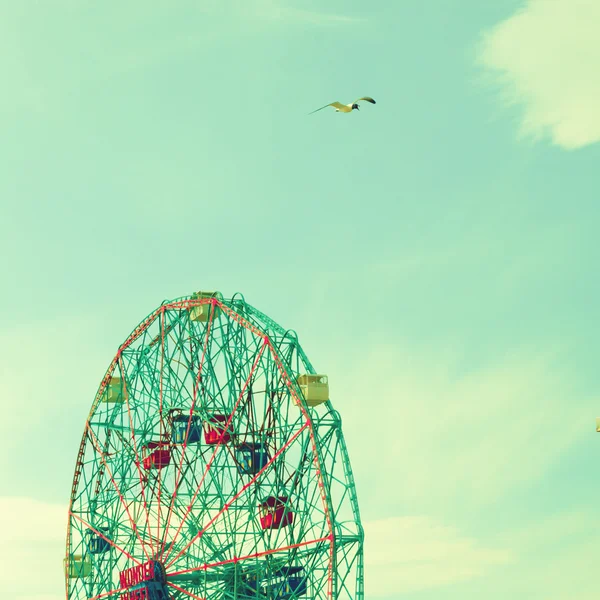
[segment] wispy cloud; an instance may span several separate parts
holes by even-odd
[[[397,598],[399,594],[407,594],[433,588],[445,588],[438,597],[454,597],[454,589],[460,584],[460,598],[487,598],[524,597],[539,600],[591,600],[597,592],[595,561],[600,551],[600,526],[594,516],[585,511],[572,511],[535,519],[529,524],[506,531],[498,535],[483,534],[478,536],[468,534],[438,518],[423,516],[408,516],[374,521],[365,523],[365,583],[367,596]]]
[[[502,582],[505,597],[523,597],[550,600],[590,600],[597,597],[597,558],[600,554],[600,525],[596,516],[585,510],[564,512],[547,517],[540,517],[527,526],[507,532],[497,539],[499,544],[514,550],[515,562],[506,569]]]
[[[460,367],[460,352],[453,347],[417,348],[404,349],[388,345],[371,346],[368,354],[361,357],[359,364],[345,367],[345,372],[356,373],[353,378],[346,378],[330,369],[331,380],[337,382],[335,393],[344,403],[338,407],[346,414],[362,410],[364,399],[373,399],[382,412],[373,414],[372,427],[365,431],[363,424],[347,423],[355,437],[376,434],[377,442],[371,450],[363,448],[355,462],[363,480],[378,490],[379,504],[387,502],[390,507],[402,497],[403,506],[420,507],[427,512],[450,506],[457,510],[467,507],[484,506],[543,476],[551,466],[575,441],[593,430],[591,398],[583,398],[574,391],[568,370],[561,365],[562,349],[521,349],[491,363],[465,372]],[[377,470],[368,468],[368,464],[378,464]],[[591,412],[585,413],[586,401]]]
[[[113,9],[106,6],[97,9],[67,0],[61,0],[51,6],[37,2],[34,9],[27,3],[13,4],[3,10],[0,25],[0,67],[3,73],[4,88],[11,91],[0,99],[0,113],[22,111],[24,104],[30,112],[51,114],[75,88],[78,92],[99,81],[108,81],[123,74],[155,67],[182,56],[192,55],[202,51],[206,53],[218,40],[238,37],[241,33],[262,34],[266,29],[299,25],[320,26],[352,23],[358,19],[340,14],[310,10],[286,0],[215,0],[175,3],[158,0],[150,5],[140,0],[133,0],[119,7],[119,18],[114,18]],[[79,48],[81,52],[73,52],[73,48]]]
[[[511,553],[504,549],[487,547],[475,539],[466,536],[456,529],[430,518],[410,516],[374,521],[365,524],[366,542],[365,562],[367,575],[366,582],[367,597],[376,596],[394,596],[424,589],[437,587],[470,580],[486,574],[495,566],[512,561]]]
[[[298,8],[293,6],[284,0],[255,0],[253,7],[256,15],[262,18],[281,20],[316,25],[324,25],[350,23],[360,21],[357,18],[344,15]]]
[[[480,48],[479,61],[501,87],[503,99],[509,104],[516,104],[522,107],[520,130],[522,135],[535,137],[549,137],[555,145],[571,150],[582,147],[600,140],[600,113],[597,109],[600,99],[600,37],[597,32],[600,21],[600,3],[595,0],[529,0],[522,9],[484,34]]]

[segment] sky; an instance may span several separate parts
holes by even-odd
[[[26,600],[63,599],[62,567],[67,507],[78,445],[95,391],[116,349],[138,322],[163,301],[204,289],[243,293],[248,302],[287,328],[293,328],[316,369],[329,375],[332,401],[342,417],[366,533],[366,598],[389,600],[506,600],[587,600],[598,597],[597,559],[600,554],[600,438],[593,425],[600,408],[596,358],[598,331],[592,308],[600,303],[597,244],[600,142],[600,4],[595,0],[463,0],[455,4],[439,0],[169,0],[142,1],[0,0],[0,128],[0,235],[2,294],[0,298],[0,401],[4,414],[0,488],[0,590],[3,596]],[[307,115],[329,101],[349,102],[366,94],[378,102],[346,115],[329,110]]]

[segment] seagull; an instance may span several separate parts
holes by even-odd
[[[359,110],[358,102],[362,101],[366,101],[376,105],[376,101],[370,97],[362,97],[349,104],[345,105],[338,102],[333,102],[313,111],[309,114],[319,111],[330,106],[334,107],[337,112],[349,113],[353,110]]]

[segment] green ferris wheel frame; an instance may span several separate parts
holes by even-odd
[[[230,600],[364,599],[363,532],[351,466],[341,428],[341,418],[330,402],[327,376],[316,373],[292,330],[286,330],[246,302],[240,293],[227,300],[218,292],[200,292],[163,303],[142,321],[119,348],[99,386],[87,420],[78,453],[70,500],[64,568],[66,599],[178,600],[186,598]]]

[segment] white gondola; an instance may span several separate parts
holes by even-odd
[[[63,560],[66,575],[69,579],[86,578],[90,576],[92,571],[92,567],[91,560],[87,557],[85,558],[81,555],[74,554]]]
[[[297,382],[302,392],[308,406],[315,407],[329,400],[329,387],[327,375],[321,374],[303,374],[297,377]]]
[[[110,403],[124,403],[127,399],[127,392],[122,380],[120,377],[111,377],[110,381],[105,390],[102,398],[103,402]]]
[[[194,321],[206,322],[209,318],[214,305],[211,302],[190,307],[190,319]],[[192,299],[207,299],[217,297],[218,292],[206,292],[200,291],[192,294]],[[215,304],[214,309],[214,315],[213,319],[217,317],[219,308]]]

